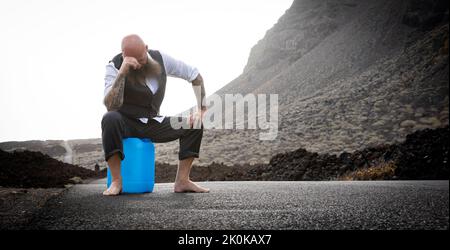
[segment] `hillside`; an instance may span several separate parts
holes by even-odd
[[[201,158],[195,163],[205,165],[213,162],[227,165],[268,163],[272,156],[301,148],[313,152],[338,155],[343,152],[353,152],[386,143],[401,143],[409,134],[421,129],[446,127],[449,123],[449,84],[448,45],[449,41],[448,2],[440,0],[344,0],[295,0],[292,5],[278,21],[250,51],[248,61],[241,75],[218,91],[217,94],[257,94],[262,93],[279,95],[279,131],[275,141],[261,141],[258,136],[261,131],[249,130],[206,130],[202,144]],[[45,151],[49,151],[55,157],[91,168],[96,164],[104,165],[100,138],[65,142],[42,142]],[[178,142],[157,145],[157,160],[162,163],[174,164],[177,160]],[[7,150],[23,147],[28,149],[28,142],[0,143],[0,148]]]

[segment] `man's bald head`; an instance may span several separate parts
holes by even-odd
[[[144,64],[148,63],[147,62],[147,54],[148,48],[146,44],[144,42],[139,36],[135,34],[125,36],[122,40],[122,44],[121,45],[123,57],[133,57],[137,59],[139,63]]]

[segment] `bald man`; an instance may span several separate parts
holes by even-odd
[[[198,185],[189,179],[190,171],[194,159],[199,157],[200,146],[203,133],[203,126],[193,126],[200,122],[207,107],[202,106],[202,101],[205,96],[205,91],[202,77],[196,68],[157,50],[149,50],[147,46],[139,36],[133,34],[122,38],[122,52],[114,57],[106,66],[104,102],[108,112],[104,115],[101,123],[102,129],[102,140],[105,157],[112,177],[111,186],[102,193],[109,196],[121,194],[122,188],[122,181],[120,172],[121,162],[125,157],[123,150],[122,139],[128,137],[150,138],[154,143],[167,142],[179,139],[179,162],[174,187],[174,192],[209,192],[209,190]],[[181,78],[191,83],[195,89],[200,90],[200,94],[196,94],[198,108],[196,114],[188,118],[178,118],[187,124],[181,128],[173,128],[170,123],[170,118],[159,115],[159,109],[164,97],[165,88],[167,76],[171,76]]]

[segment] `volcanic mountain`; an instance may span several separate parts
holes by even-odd
[[[449,28],[448,20],[449,10],[447,1],[439,0],[295,0],[292,5],[278,21],[252,49],[243,73],[216,93],[221,96],[228,94],[278,94],[278,132],[275,140],[264,141],[259,139],[260,130],[205,130],[199,166],[213,162],[226,164],[267,163],[273,155],[302,148],[313,152],[335,154],[350,152],[385,143],[394,143],[404,141],[407,134],[427,128],[445,127],[449,122],[449,66],[448,62]],[[57,157],[68,158],[75,163],[92,168],[95,163],[104,164],[100,139],[63,142],[44,142],[52,148],[52,153],[62,153]],[[157,145],[157,160],[164,163],[175,164],[177,160],[178,142]],[[0,148],[9,150],[22,147],[27,148],[26,143],[11,142],[0,144]],[[70,158],[67,154],[67,147],[71,147]]]

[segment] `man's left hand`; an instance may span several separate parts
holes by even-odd
[[[192,113],[189,117],[189,124],[190,128],[200,129],[201,127],[204,115],[206,112],[206,108],[199,110],[193,114]]]

